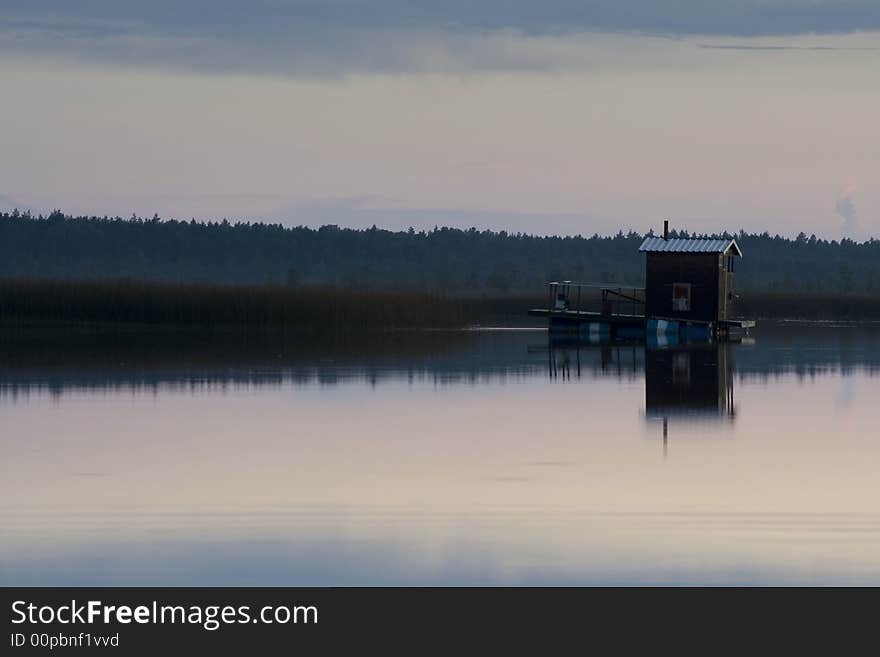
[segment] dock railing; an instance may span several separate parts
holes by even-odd
[[[617,315],[631,315],[636,316],[644,314],[645,288],[633,286],[624,286],[608,284],[582,283],[569,281],[549,282],[549,311],[561,313],[597,312],[604,316]]]

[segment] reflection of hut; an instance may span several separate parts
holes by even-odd
[[[729,345],[725,343],[711,345],[689,346],[685,348],[659,349],[647,349],[645,353],[645,371],[646,413],[649,418],[661,418],[675,415],[713,417],[734,417],[732,357]]]
[[[646,237],[639,250],[646,253],[645,317],[715,323],[731,319],[733,297],[734,258],[742,256],[742,252],[734,239],[689,239],[669,238],[665,227],[663,237]]]

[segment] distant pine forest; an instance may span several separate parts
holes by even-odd
[[[350,229],[330,225],[319,228],[287,227],[277,224],[181,221],[172,219],[71,216],[58,211],[45,216],[14,211],[0,214],[0,279],[125,280],[171,283],[314,286],[327,286],[387,290],[420,290],[456,296],[538,294],[549,280],[567,279],[584,282],[641,285],[645,258],[637,251],[644,235],[632,232],[606,236],[541,236],[497,231],[440,227],[432,230],[393,232],[378,228]],[[736,269],[738,291],[880,297],[880,239],[858,243],[847,239],[830,241],[801,233],[795,238],[741,232],[734,235],[745,254]],[[672,237],[696,237],[700,234],[672,230]]]

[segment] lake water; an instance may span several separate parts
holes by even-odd
[[[744,343],[696,346],[551,344],[543,331],[440,332],[338,341],[275,337],[161,333],[104,335],[17,332],[0,336],[0,585],[265,585],[880,584],[880,328],[788,325],[762,326]]]

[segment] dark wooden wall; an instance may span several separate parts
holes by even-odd
[[[722,266],[719,276],[719,308],[718,319],[730,319],[733,315],[734,277],[734,271],[727,266],[729,262],[735,261],[735,258],[731,256],[721,256],[721,262]]]
[[[716,253],[696,254],[656,253],[648,253],[646,263],[646,317],[653,317],[697,320],[714,322],[719,319],[719,305],[721,290],[720,276],[723,263],[722,256]],[[689,313],[673,310],[672,291],[673,283],[691,283],[691,305]]]

